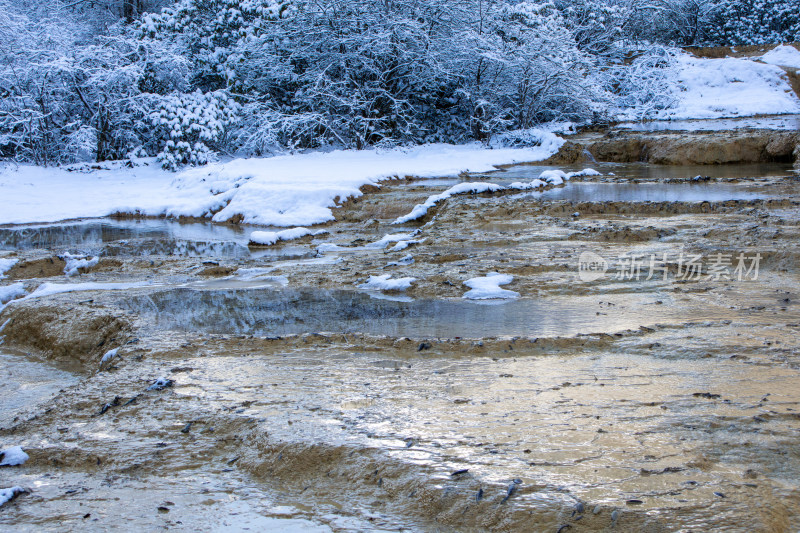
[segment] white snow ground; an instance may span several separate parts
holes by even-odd
[[[800,100],[792,90],[785,72],[778,66],[760,63],[744,58],[703,59],[682,52],[674,60],[671,73],[673,106],[657,113],[656,119],[708,119],[744,116],[800,113]]]
[[[455,176],[463,172],[480,172],[494,170],[496,165],[543,160],[556,152],[565,141],[551,133],[541,132],[542,144],[538,147],[489,149],[478,143],[460,146],[441,144],[390,150],[352,150],[233,160],[190,169],[174,174],[161,170],[152,159],[149,164],[130,168],[114,163],[103,165],[108,169],[83,172],[23,165],[0,167],[0,224],[59,221],[68,219],[105,216],[119,212],[158,216],[181,216],[204,217],[220,222],[236,219],[242,222],[285,227],[311,225],[333,220],[331,209],[339,201],[361,195],[360,187],[398,176],[436,177]]]
[[[785,45],[781,45],[760,57],[760,60],[765,63],[793,68],[800,68],[800,51],[791,46]]]

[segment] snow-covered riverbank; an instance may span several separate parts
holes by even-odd
[[[564,141],[553,134],[544,133],[539,147],[489,149],[478,143],[459,146],[440,144],[393,150],[353,150],[234,160],[191,169],[175,174],[161,170],[155,162],[131,168],[117,164],[100,164],[101,170],[70,171],[66,168],[44,168],[32,166],[7,166],[0,171],[0,224],[56,221],[77,218],[106,216],[115,213],[135,213],[152,216],[175,216],[205,217],[221,222],[237,219],[247,223],[280,226],[310,225],[333,220],[331,208],[347,198],[361,196],[360,188],[366,185],[376,185],[383,180],[404,176],[429,177],[454,176],[464,172],[478,172],[494,170],[499,165],[543,160],[555,153]]]

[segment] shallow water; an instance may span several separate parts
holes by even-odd
[[[532,199],[552,201],[589,202],[714,202],[733,200],[746,200],[765,199],[775,197],[768,189],[737,183],[605,183],[569,182],[566,186],[539,192],[524,193],[524,196]]]
[[[164,219],[145,219],[121,220],[103,218],[59,223],[0,227],[0,249],[13,250],[45,249],[55,251],[69,251],[115,257],[134,257],[165,256],[244,259],[249,258],[271,258],[300,257],[307,255],[307,250],[289,246],[276,250],[248,248],[249,235],[253,230],[262,228],[232,226],[207,223],[185,223]]]
[[[39,405],[52,398],[57,394],[59,389],[75,384],[79,381],[79,376],[68,371],[58,368],[51,364],[32,358],[20,353],[12,353],[7,350],[0,348],[0,407],[0,427],[10,425],[15,418],[26,412],[33,410]]]
[[[578,296],[479,302],[464,300],[415,300],[408,298],[387,299],[385,295],[354,291],[310,289],[196,290],[180,288],[124,298],[117,304],[144,317],[154,328],[182,331],[266,336],[320,332],[351,332],[417,338],[477,338],[506,335],[541,337],[567,336],[597,332],[613,332],[657,324],[718,319],[732,316],[726,306],[704,302],[702,307],[689,313],[685,307],[672,305],[671,295],[655,293],[640,295]]]
[[[614,129],[647,132],[672,131],[686,131],[690,132],[711,131],[721,131],[745,129],[764,129],[769,130],[792,131],[800,130],[800,115],[783,115],[779,116],[748,117],[717,119],[630,122],[618,124]]]
[[[566,172],[579,171],[591,167],[603,175],[598,177],[590,177],[587,181],[602,179],[623,183],[630,180],[672,180],[689,179],[699,176],[715,179],[731,179],[762,178],[770,176],[792,176],[792,165],[783,163],[730,164],[722,165],[656,165],[644,163],[587,163],[578,165],[551,166],[525,165],[513,167],[501,172],[488,174],[502,183],[509,181],[522,181],[536,179],[544,170],[562,170]],[[692,185],[704,185],[701,183]]]

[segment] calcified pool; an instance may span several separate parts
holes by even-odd
[[[391,181],[338,209],[326,235],[258,250],[246,247],[250,229],[168,221],[106,220],[0,228],[0,245],[17,264],[0,284],[21,284],[26,295],[1,312],[0,448],[21,445],[31,457],[24,466],[0,468],[0,488],[19,486],[30,491],[2,507],[0,527],[13,530],[120,529],[331,531],[794,531],[800,518],[800,370],[799,181],[786,177],[787,165],[664,168],[638,164],[596,166],[603,176],[582,178],[540,193],[455,196],[435,208],[428,219],[398,227],[390,223],[429,196],[463,180],[503,183],[533,179],[546,167],[522,167],[455,179]],[[482,302],[464,300],[465,281],[491,272],[508,273],[516,299]],[[65,279],[61,263],[39,275],[35,267],[61,253],[80,251],[114,259]],[[417,279],[403,292],[362,290],[366,278],[386,274]],[[581,279],[578,260],[585,251],[599,254],[610,263],[601,279]],[[760,258],[758,274],[737,279],[732,264],[738,253]],[[367,246],[386,234],[416,232],[403,250]],[[699,257],[702,276],[680,278],[681,254]],[[642,257],[642,277],[634,278],[619,268],[625,258]],[[647,277],[647,258],[665,256],[665,276]],[[711,266],[716,256],[724,274],[715,278]]]

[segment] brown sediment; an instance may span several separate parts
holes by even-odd
[[[52,277],[63,275],[66,263],[61,257],[51,257],[36,259],[19,261],[7,272],[8,279],[17,280]]]
[[[4,310],[1,316],[5,324],[2,332],[7,343],[28,350],[35,350],[45,357],[88,370],[100,365],[100,357],[107,351],[120,346],[130,338],[131,325],[121,312],[111,309],[83,304],[43,304],[34,300],[15,302]]]
[[[796,133],[782,132],[760,133],[761,134],[728,132],[722,133],[697,133],[690,135],[676,133],[659,135],[617,132],[610,136],[592,142],[585,147],[598,161],[621,162],[643,162],[666,165],[710,165],[735,163],[790,162],[794,160],[793,150],[800,142],[800,138]]]

